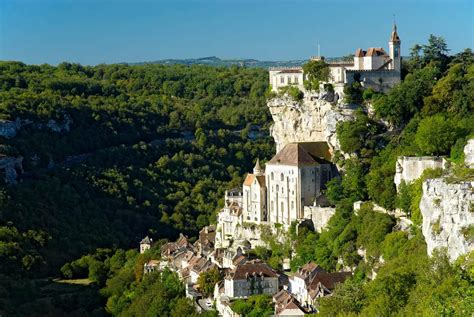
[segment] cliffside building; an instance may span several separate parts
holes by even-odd
[[[243,184],[243,209],[242,207],[243,215],[243,221],[259,223],[267,220],[267,206],[266,202],[267,190],[265,179],[265,171],[261,168],[258,158],[252,174],[248,173]]]
[[[329,61],[330,77],[329,82],[334,86],[336,93],[342,93],[344,85],[351,84],[356,80],[360,82],[366,88],[370,87],[378,91],[385,91],[391,88],[401,80],[401,41],[397,31],[397,27],[394,23],[388,45],[388,53],[381,47],[373,47],[363,50],[360,48],[356,49],[353,60]],[[303,83],[305,76],[302,67],[278,68],[271,68],[269,71],[269,81],[273,91],[277,92],[281,88],[290,85],[296,85],[300,90],[304,91],[304,87]],[[321,57],[311,57],[312,60],[317,60],[322,58]]]

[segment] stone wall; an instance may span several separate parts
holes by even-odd
[[[326,226],[331,217],[335,214],[336,210],[335,208],[329,207],[308,206],[304,206],[304,218],[309,219],[313,222],[314,227],[317,232],[321,233]]]
[[[350,70],[346,70],[346,83],[351,85],[354,81],[354,74],[360,74],[360,78],[362,86],[366,88],[371,88],[377,91],[387,92],[397,84],[401,82],[400,72],[395,71],[391,70],[376,70],[372,71]]]
[[[441,157],[434,157],[430,156],[426,157],[407,157],[403,156],[399,157],[396,163],[396,173],[394,178],[394,182],[397,188],[398,189],[403,180],[406,184],[419,178],[426,169],[445,168],[446,164],[446,160]]]
[[[474,182],[449,183],[443,178],[429,179],[423,183],[423,193],[420,205],[420,209],[422,213],[423,219],[422,231],[426,241],[428,254],[431,255],[435,249],[443,248],[447,248],[447,253],[451,260],[455,260],[459,256],[474,250],[473,237],[468,236],[468,230],[474,226],[474,210],[471,210],[474,202]]]

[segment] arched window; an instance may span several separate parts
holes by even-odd
[[[281,212],[284,213],[284,204],[285,203],[281,202]]]
[[[271,172],[271,180],[274,180],[274,174],[275,173]]]
[[[280,191],[279,190],[279,185],[276,185],[276,192]]]
[[[284,175],[285,174],[281,173],[281,181],[284,181]]]

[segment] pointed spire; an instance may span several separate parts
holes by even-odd
[[[256,175],[262,175],[264,172],[260,165],[260,163],[258,157],[255,165],[255,166],[253,170],[253,173]]]
[[[391,37],[390,38],[390,42],[400,42],[400,39],[397,32],[397,26],[395,22],[396,21],[394,21],[392,29]]]

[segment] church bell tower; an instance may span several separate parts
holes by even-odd
[[[395,70],[400,72],[401,70],[401,42],[397,32],[397,27],[395,23],[394,22],[389,44],[389,53],[390,57],[392,60],[390,64],[390,69]]]

